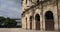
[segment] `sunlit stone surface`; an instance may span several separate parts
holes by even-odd
[[[60,0],[23,0],[22,3],[22,27],[23,29],[34,30],[47,31],[60,31]],[[30,21],[31,19],[30,18],[32,15],[32,21]],[[32,6],[32,4],[33,4],[33,5]],[[38,14],[38,15],[37,16],[37,14]],[[31,28],[33,29],[30,29]]]

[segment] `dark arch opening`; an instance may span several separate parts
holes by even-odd
[[[32,16],[30,16],[30,29],[32,29]]]
[[[30,21],[32,21],[32,16],[30,16]]]
[[[38,14],[35,15],[36,26],[36,30],[40,30],[40,15]]]
[[[26,30],[27,28],[27,17],[26,19]]]
[[[44,30],[54,30],[54,22],[53,13],[51,11],[47,11],[45,14],[45,27],[46,29]]]
[[[53,13],[51,11],[47,11],[49,12],[46,12],[45,17],[47,19],[53,19]]]
[[[40,15],[38,14],[36,14],[35,19],[36,21],[40,21]]]

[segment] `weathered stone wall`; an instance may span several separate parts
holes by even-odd
[[[35,21],[35,15],[38,14],[40,15],[40,28],[41,30],[45,30],[45,14],[47,11],[51,11],[53,13],[53,17],[54,17],[54,30],[57,30],[60,29],[60,20],[59,20],[60,19],[60,12],[59,11],[57,11],[58,9],[57,9],[57,5],[56,5],[57,3],[56,3],[56,0],[51,0],[51,1],[48,1],[43,3],[43,8],[41,7],[41,2],[40,5],[38,5],[37,7],[35,7],[27,11],[26,11],[26,13],[24,14],[25,16],[22,18],[22,28],[25,28],[26,29],[27,26],[27,29],[30,29],[30,19],[29,18],[30,18],[30,16],[32,16],[33,13],[32,29],[36,29],[36,23],[35,23],[36,21]],[[60,9],[60,3],[58,3],[58,7]],[[34,9],[34,14],[32,9]],[[27,23],[26,23],[26,18],[27,18]],[[29,3],[28,3],[28,6],[29,6]],[[30,6],[32,3],[30,3]],[[59,20],[59,23],[58,20]],[[58,13],[59,13],[59,14]],[[27,24],[27,25],[26,25]]]

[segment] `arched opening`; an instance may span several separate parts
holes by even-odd
[[[30,29],[32,29],[32,16],[30,16]]]
[[[36,30],[40,30],[40,15],[38,14],[35,15],[36,26]]]
[[[53,13],[51,11],[47,11],[45,14],[45,27],[46,29],[44,30],[54,30],[54,20]]]
[[[27,28],[27,17],[26,19],[26,30]]]

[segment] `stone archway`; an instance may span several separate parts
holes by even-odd
[[[32,29],[32,16],[30,16],[30,29]]]
[[[47,11],[45,14],[45,30],[54,30],[54,20],[53,13],[51,11]]]
[[[36,26],[36,30],[40,30],[40,15],[38,14],[35,15]]]

